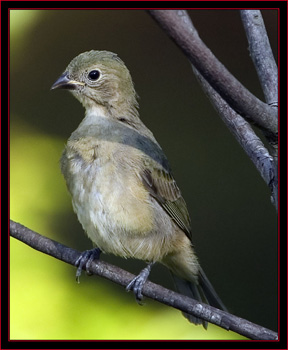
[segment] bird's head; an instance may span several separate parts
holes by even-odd
[[[129,71],[122,60],[114,53],[106,51],[95,51],[91,51],[82,53],[73,59],[58,80],[52,85],[51,89],[56,89],[60,88],[70,90],[73,94],[83,105],[88,110],[97,107],[104,108],[109,114],[117,116],[123,114],[133,114],[137,115],[137,107],[138,109],[137,97]]]

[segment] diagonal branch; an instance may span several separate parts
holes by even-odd
[[[202,76],[193,65],[192,68],[204,91],[217,111],[223,121],[227,126],[253,163],[270,189],[272,195],[271,199],[277,210],[278,210],[278,189],[277,172],[275,178],[274,165],[273,159],[258,136],[255,133],[250,124],[246,121],[229,106]]]
[[[143,288],[143,294],[147,297],[190,314],[214,324],[227,330],[231,330],[235,332],[251,339],[272,340],[277,340],[279,336],[275,332],[228,313],[192,299],[162,287],[147,280]],[[33,231],[20,224],[10,220],[10,235],[35,249],[72,265],[75,265],[75,261],[79,258],[80,252],[56,242]],[[103,277],[125,287],[135,276],[117,267],[99,260],[93,263],[89,269],[93,274]]]
[[[272,51],[267,34],[262,16],[260,10],[241,10],[240,13],[249,45],[249,50],[260,81],[267,105],[278,106],[278,70]]]
[[[250,123],[254,124],[264,132],[271,134],[271,138],[277,139],[278,126],[277,117],[277,111],[270,106],[264,103],[246,89],[224,66],[213,54],[207,47],[200,38],[189,17],[186,11],[182,10],[149,10],[150,15],[161,25],[166,32],[175,42],[188,57],[191,62],[200,73],[209,83],[215,90],[229,105],[233,109]]]
[[[222,119],[250,158],[271,190],[273,203],[278,211],[278,163],[277,159],[278,139],[278,128],[277,109],[272,102],[271,106],[261,101],[248,91],[217,59],[201,40],[186,11],[182,10],[149,10],[150,14],[164,29],[191,61],[194,72],[207,95]],[[242,14],[247,28],[250,45],[250,49],[255,57],[254,61],[262,83],[265,84],[265,79],[270,79],[264,92],[267,99],[277,101],[277,82],[277,67],[275,63],[260,12],[250,14],[250,9]],[[256,125],[262,130],[271,147],[272,158],[261,141],[248,123]],[[261,29],[255,29],[251,20],[256,17],[261,25]],[[263,35],[263,43],[254,45],[250,41],[256,40],[261,41],[259,35]],[[266,49],[268,57],[263,64],[260,60],[265,54]],[[274,92],[268,93],[269,88]]]
[[[278,70],[272,51],[267,34],[262,16],[260,10],[241,10],[240,13],[243,24],[249,45],[249,50],[265,97],[266,102],[270,105],[278,112]],[[273,202],[274,202],[277,210],[278,206],[278,132],[276,139],[267,132],[265,135],[269,143],[272,156],[274,161],[272,165],[273,181],[271,182]]]

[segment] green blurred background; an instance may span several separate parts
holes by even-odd
[[[174,175],[188,205],[191,217],[195,245],[201,264],[227,307],[232,313],[277,331],[277,220],[274,207],[270,203],[269,190],[251,162],[220,119],[197,83],[187,59],[144,10],[10,10],[10,197],[11,218],[44,235],[79,250],[91,249],[91,243],[85,236],[72,209],[71,201],[59,169],[59,159],[67,139],[80,122],[84,114],[83,106],[66,91],[50,91],[51,86],[72,59],[80,53],[92,49],[113,51],[123,59],[130,71],[140,98],[140,113],[143,121],[153,132],[170,161]],[[10,245],[10,339],[242,339],[237,335],[209,324],[208,331],[188,323],[179,312],[147,299],[144,306],[137,305],[132,294],[120,287],[100,278],[83,275],[80,284],[75,283],[75,268],[38,252],[11,237]],[[248,50],[248,46],[238,10],[189,10],[190,16],[202,39],[226,67],[251,91],[264,100]],[[273,51],[277,56],[277,10],[266,10],[262,12]],[[101,255],[103,259],[136,273],[145,265],[141,262]],[[157,265],[152,272],[150,279],[172,289],[169,271]]]

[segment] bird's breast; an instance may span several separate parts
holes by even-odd
[[[154,219],[149,195],[137,173],[137,160],[139,156],[138,151],[126,145],[121,145],[106,141],[98,143],[93,140],[69,141],[61,159],[62,170],[72,197],[73,206],[84,229],[92,241],[102,250],[124,256],[123,252],[116,251],[128,248],[128,243],[131,238],[147,236],[152,230]]]

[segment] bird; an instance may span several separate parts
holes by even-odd
[[[186,204],[173,176],[168,160],[153,134],[140,119],[139,112],[138,97],[129,70],[117,54],[109,51],[93,50],[79,54],[71,61],[61,76],[56,80],[50,89],[67,89],[78,99],[85,109],[85,115],[78,128],[70,135],[60,160],[61,170],[72,198],[72,204],[79,221],[95,248],[83,252],[75,264],[78,268],[76,274],[78,280],[84,265],[89,273],[89,266],[94,259],[99,259],[100,253],[112,254],[124,258],[132,258],[145,261],[148,265],[127,285],[126,290],[132,290],[139,301],[143,298],[142,290],[154,263],[160,263],[170,269],[177,292],[226,311],[225,307],[200,265],[192,241],[191,221]],[[201,324],[207,329],[207,322],[186,312],[185,317],[194,324]]]

